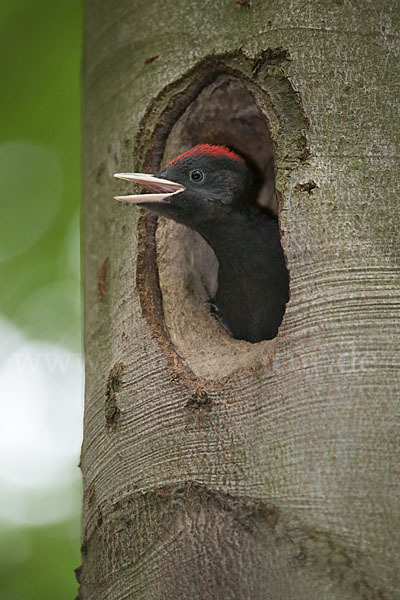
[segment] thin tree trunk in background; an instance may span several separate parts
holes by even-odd
[[[400,13],[397,1],[373,0],[361,3],[340,0],[260,2],[166,0],[140,3],[86,0],[84,71],[84,203],[86,402],[82,468],[84,483],[82,564],[79,574],[81,599],[323,600],[390,599],[400,598],[399,505],[399,302],[399,102]],[[274,81],[289,81],[309,125],[303,137],[308,154],[285,171],[284,122],[278,119],[270,125],[277,147],[277,187],[281,195],[280,227],[291,280],[291,298],[277,339],[262,346],[270,358],[260,367],[234,370],[229,377],[198,377],[174,349],[152,315],[162,310],[147,295],[139,277],[151,277],[152,265],[146,260],[150,228],[136,208],[115,203],[113,196],[126,190],[111,177],[115,172],[139,170],[152,149],[151,129],[159,117],[150,108],[155,100],[168,109],[169,90],[206,59],[236,55],[252,66],[248,78],[256,77],[260,55],[275,69]],[[238,347],[241,356],[254,350],[228,339],[228,350]],[[266,96],[279,95],[267,81]],[[287,56],[279,65],[275,56]]]

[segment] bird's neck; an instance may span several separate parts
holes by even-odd
[[[267,218],[255,208],[254,211],[243,212],[236,212],[217,220],[203,224],[196,229],[213,249],[219,261],[220,270],[229,270],[233,278],[238,277],[238,283],[245,283],[245,279],[253,273],[257,263],[265,265],[265,257],[268,252],[270,245],[276,243],[277,227],[276,220]],[[250,255],[252,262],[253,269],[248,269]]]
[[[254,342],[273,338],[276,334],[284,312],[289,292],[288,274],[281,245],[277,219],[266,218],[258,209],[249,209],[239,213],[232,213],[222,219],[204,224],[196,229],[213,249],[219,262],[218,281],[218,288],[215,299],[221,321],[234,337]]]

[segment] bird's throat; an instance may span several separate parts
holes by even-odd
[[[227,219],[201,225],[197,230],[213,249],[219,262],[218,289],[214,300],[222,322],[232,333],[233,337],[253,342],[274,338],[283,316],[289,293],[289,280],[283,252],[280,241],[279,228],[276,220],[267,218],[259,210],[246,213],[234,213]]]

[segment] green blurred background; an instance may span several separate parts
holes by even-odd
[[[80,563],[80,474],[78,464],[82,425],[82,382],[79,239],[80,166],[80,74],[82,11],[81,2],[73,0],[2,0],[0,4],[1,85],[0,172],[0,269],[1,283],[0,306],[0,381],[2,418],[0,425],[0,600],[73,599],[78,591],[73,571]]]

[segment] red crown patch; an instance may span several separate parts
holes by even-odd
[[[218,157],[223,157],[244,162],[243,158],[225,146],[219,145],[204,144],[200,144],[195,146],[183,153],[179,155],[169,162],[166,167],[170,166],[184,158],[194,158],[203,155]]]

